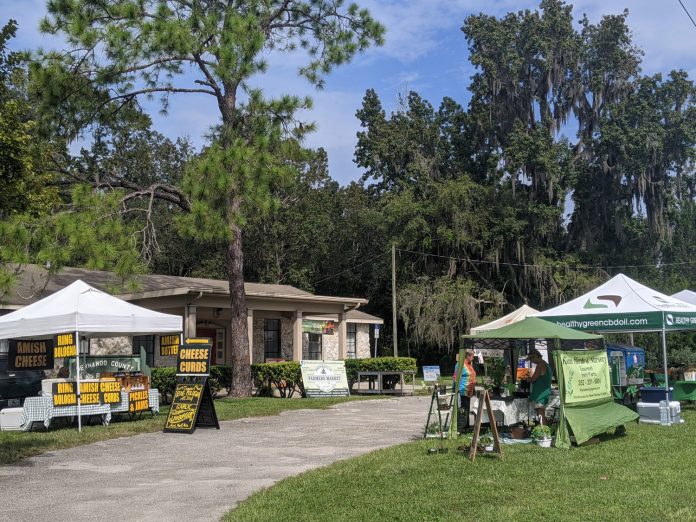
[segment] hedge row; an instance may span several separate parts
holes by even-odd
[[[281,398],[291,398],[297,391],[303,398],[305,395],[304,386],[301,375],[300,363],[296,361],[289,362],[263,363],[251,364],[251,374],[259,395],[266,396],[272,396],[272,390],[274,386],[279,391]]]
[[[173,367],[161,367],[157,368],[151,368],[151,388],[157,388],[164,403],[169,403],[174,393],[176,385],[176,369]],[[231,386],[231,366],[215,365],[211,367],[211,373],[208,380],[212,392],[214,396],[223,389],[227,389],[228,393]]]
[[[259,395],[271,396],[274,387],[278,390],[282,398],[292,398],[296,392],[305,397],[305,392],[299,362],[295,361],[285,362],[251,364],[251,374]],[[357,373],[363,371],[417,371],[416,359],[405,357],[381,357],[379,358],[355,359],[345,360],[349,389],[352,389],[353,385],[357,380]],[[164,402],[168,404],[173,396],[176,385],[176,369],[172,367],[152,368],[151,386],[158,389]],[[231,366],[212,366],[209,381],[213,395],[217,394],[223,388],[229,390],[231,383]],[[398,376],[384,377],[383,384],[385,388],[394,387],[399,380]]]
[[[357,382],[357,376],[358,372],[369,371],[417,371],[416,359],[408,357],[379,357],[377,358],[355,359],[347,359],[345,362],[349,388],[352,389],[354,383]],[[399,376],[386,376],[383,380],[383,386],[386,388],[393,388],[399,380]]]

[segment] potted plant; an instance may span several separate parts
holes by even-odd
[[[541,447],[551,447],[552,437],[552,433],[551,428],[547,425],[543,425],[541,424],[534,427],[531,433],[532,439],[536,441],[537,445]]]
[[[490,433],[486,433],[480,437],[479,440],[479,445],[483,447],[484,451],[490,452],[493,451],[494,447],[493,442],[493,438]]]

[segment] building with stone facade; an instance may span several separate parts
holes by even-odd
[[[251,363],[303,359],[334,360],[370,357],[374,340],[374,326],[383,324],[383,320],[357,309],[368,301],[360,298],[348,298],[316,295],[287,285],[245,283]],[[47,271],[37,265],[24,265],[18,273],[17,281],[11,294],[0,297],[0,315],[13,311],[53,293],[78,279],[127,301],[160,312],[181,315],[184,320],[184,337],[210,337],[213,342],[213,364],[227,364],[231,363],[230,304],[228,281],[160,275],[144,275],[137,278],[137,290],[128,292],[114,291],[120,285],[117,276],[109,272],[72,268],[66,268],[49,277]],[[142,336],[129,338],[91,339],[88,349],[90,355],[121,355],[139,352],[141,347],[146,350],[148,364],[154,367],[175,365],[175,356],[165,356],[160,353],[159,336]]]

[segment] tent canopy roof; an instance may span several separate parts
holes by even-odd
[[[696,329],[696,306],[663,294],[637,282],[621,273],[605,283],[581,296],[557,307],[536,314],[537,317],[582,330],[603,332],[614,331],[632,332],[661,330],[664,326],[669,330]]]
[[[548,321],[534,317],[527,317],[526,319],[498,329],[484,332],[474,335],[463,336],[467,339],[554,339],[578,341],[585,341],[602,339],[602,336],[583,332],[564,327]]]
[[[685,302],[696,305],[696,292],[686,289],[672,295],[671,298],[678,299]]]
[[[160,313],[128,303],[90,286],[79,280],[41,300],[0,318],[0,339],[42,336],[67,332],[77,331],[82,335],[103,337],[123,335],[139,335],[163,333],[177,333],[182,331],[182,320],[180,316]]]
[[[473,335],[486,331],[497,329],[522,320],[531,315],[538,313],[538,311],[531,307],[525,304],[514,311],[489,323],[470,328],[470,334]]]

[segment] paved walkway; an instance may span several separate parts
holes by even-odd
[[[397,399],[360,401],[343,403],[329,410],[302,410],[287,412],[277,416],[221,422],[221,430],[198,429],[193,435],[153,433],[112,440],[45,454],[21,461],[14,466],[0,466],[0,518],[17,522],[47,519],[58,521],[107,520],[148,521],[162,520],[170,521],[217,520],[228,510],[253,493],[286,477],[380,448],[405,442],[421,437],[430,397],[406,397]]]

